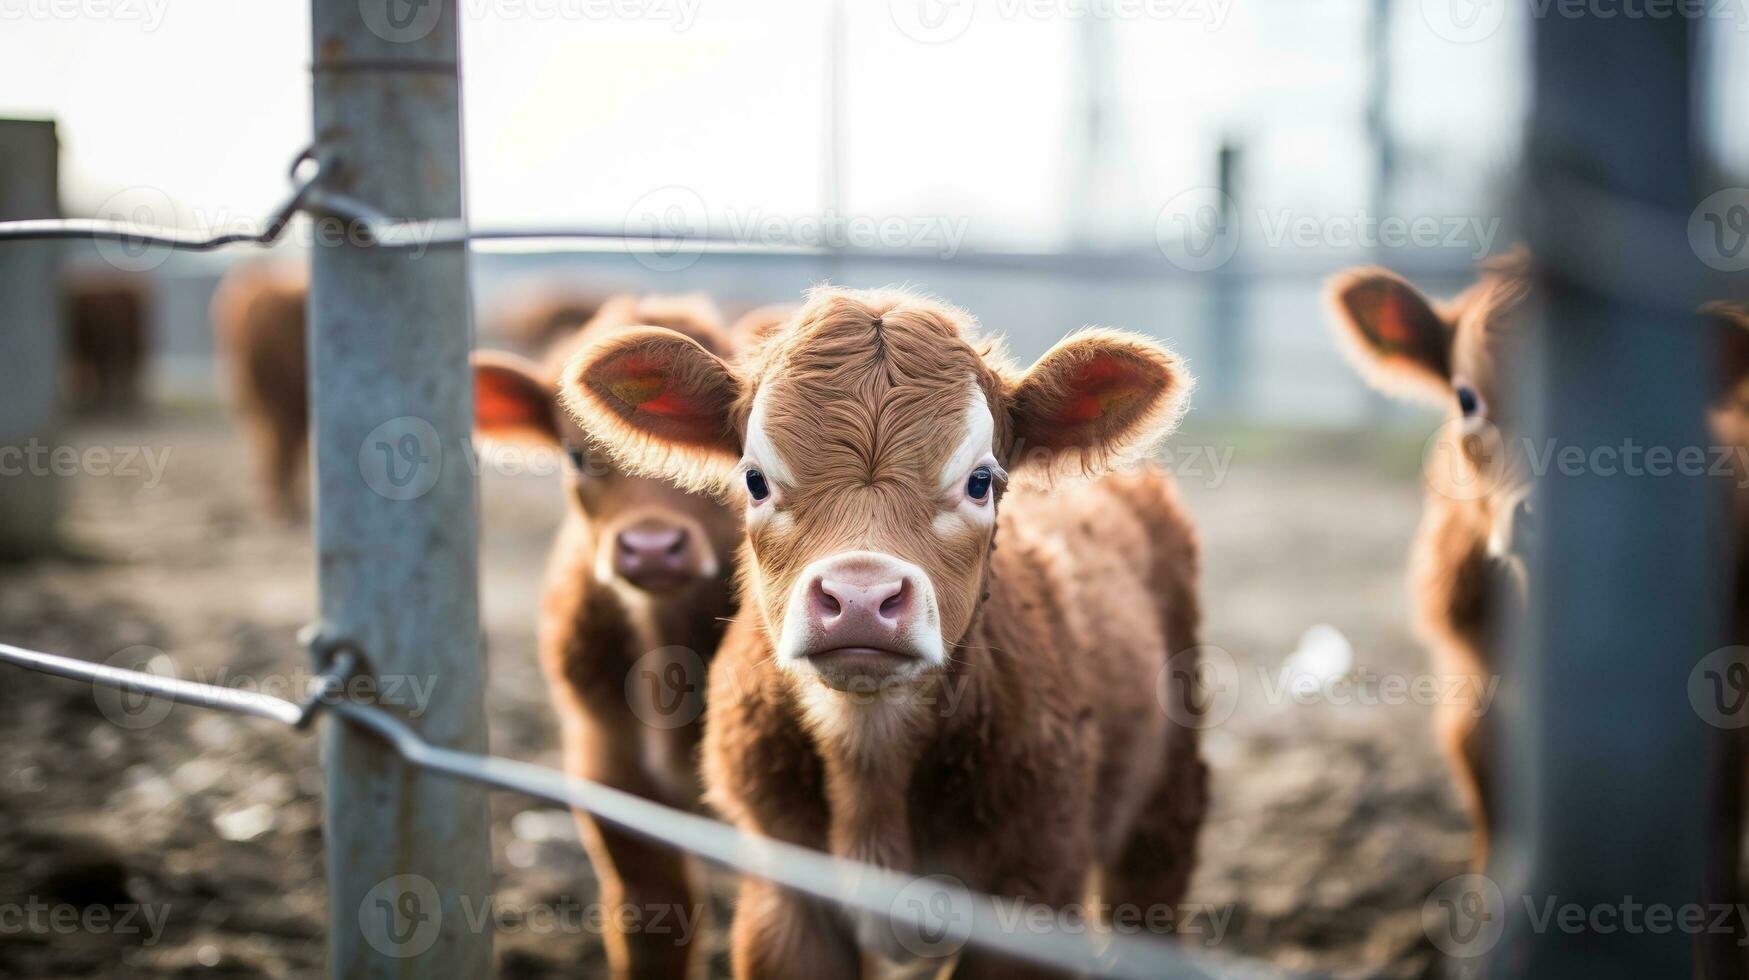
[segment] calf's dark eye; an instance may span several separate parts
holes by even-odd
[[[974,500],[983,500],[988,497],[993,480],[993,473],[986,467],[980,467],[973,471],[968,479],[966,491],[968,496]]]
[[[566,451],[567,455],[574,469],[580,473],[586,473],[588,469],[588,461],[587,450],[579,446],[566,445]]]
[[[1461,385],[1456,388],[1456,395],[1462,416],[1469,417],[1475,415],[1480,405],[1480,400],[1474,389],[1466,385]]]
[[[755,469],[748,469],[746,473],[746,484],[751,497],[756,501],[761,501],[770,496],[770,488],[765,478],[761,472]]]

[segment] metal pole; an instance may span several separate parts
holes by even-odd
[[[1205,276],[1209,331],[1207,356],[1199,382],[1206,384],[1204,406],[1217,417],[1230,421],[1240,414],[1245,367],[1246,288],[1256,280],[1245,273],[1248,260],[1242,239],[1226,265],[1212,271],[1212,280]],[[1242,147],[1235,137],[1222,141],[1217,150],[1216,166],[1220,228],[1231,229],[1223,234],[1238,234],[1243,211],[1237,202],[1246,191],[1241,178],[1243,160]]]
[[[54,447],[60,391],[60,353],[64,335],[57,276],[62,246],[55,242],[6,242],[0,248],[0,386],[0,559],[22,559],[46,554],[54,549],[62,479],[54,475],[48,455]],[[0,220],[58,218],[58,141],[53,121],[0,120]]]
[[[1698,937],[1693,926],[1650,927],[1646,909],[1682,910],[1700,901],[1705,867],[1705,778],[1711,732],[1688,699],[1689,673],[1724,637],[1723,508],[1727,486],[1700,476],[1623,475],[1585,462],[1548,468],[1536,487],[1527,656],[1503,687],[1510,782],[1492,874],[1504,891],[1506,935],[1492,956],[1496,972],[1508,976],[1693,976]],[[1585,16],[1540,18],[1535,25],[1535,100],[1528,177],[1532,248],[1542,265],[1535,446],[1577,447],[1588,461],[1595,447],[1707,447],[1705,416],[1716,356],[1687,299],[1661,303],[1612,291],[1607,284],[1629,280],[1611,269],[1696,268],[1683,229],[1692,206],[1689,22],[1681,17],[1624,20]]]
[[[316,537],[324,628],[356,642],[378,700],[438,746],[474,752],[486,748],[477,590],[476,490],[466,458],[472,424],[471,329],[466,250],[455,245],[412,251],[369,249],[338,222],[317,220],[313,232],[309,347],[316,484]],[[479,977],[491,973],[491,930],[475,926],[489,899],[488,813],[482,788],[421,774],[379,742],[332,721],[325,731],[331,972],[338,977]],[[314,127],[326,191],[356,198],[396,216],[454,219],[463,215],[456,0],[313,0]]]

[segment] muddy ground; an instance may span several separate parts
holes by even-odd
[[[1464,869],[1465,820],[1429,737],[1430,706],[1362,704],[1343,696],[1272,697],[1279,669],[1310,625],[1331,623],[1351,640],[1360,677],[1415,677],[1427,668],[1409,633],[1402,581],[1405,551],[1418,511],[1415,441],[1322,435],[1180,433],[1175,454],[1190,507],[1205,536],[1206,641],[1231,655],[1232,715],[1204,735],[1215,795],[1190,900],[1225,923],[1194,940],[1291,968],[1349,975],[1418,976],[1438,971],[1438,956],[1421,928],[1421,906],[1433,886]],[[130,731],[85,686],[0,669],[0,914],[0,976],[317,976],[323,971],[325,919],[319,772],[315,739],[263,722],[178,706],[153,725]],[[142,474],[68,478],[70,556],[0,571],[0,641],[100,660],[141,645],[163,651],[183,677],[222,681],[296,676],[306,663],[293,634],[313,613],[315,573],[305,531],[263,520],[253,499],[246,448],[217,410],[159,410],[143,423],[81,426],[69,440],[78,447],[147,447],[170,456],[159,482]],[[552,481],[488,473],[484,480],[484,609],[490,660],[489,708],[494,752],[553,766],[558,760],[554,724],[531,650],[541,558],[561,505]],[[493,801],[500,976],[598,976],[603,964],[599,934],[580,916],[555,926],[530,926],[533,911],[588,905],[595,887],[568,820],[548,805],[500,793]],[[1217,475],[1215,461],[1231,450],[1230,468]]]

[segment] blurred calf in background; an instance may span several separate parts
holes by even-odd
[[[1516,402],[1513,371],[1523,368],[1529,352],[1533,273],[1530,257],[1522,251],[1484,264],[1477,282],[1449,303],[1434,302],[1395,274],[1383,269],[1356,269],[1334,280],[1328,296],[1339,335],[1357,367],[1375,387],[1445,408],[1447,420],[1427,452],[1425,512],[1414,548],[1411,571],[1419,630],[1442,676],[1470,678],[1469,692],[1484,692],[1501,669],[1497,650],[1511,617],[1519,615],[1527,587],[1523,558],[1534,527],[1533,476],[1554,457],[1534,458],[1548,449],[1529,445],[1522,427],[1526,407]],[[1745,492],[1745,457],[1749,455],[1749,312],[1714,303],[1704,310],[1706,327],[1719,335],[1717,398],[1709,419],[1717,444],[1703,452],[1706,474],[1731,476],[1737,528],[1733,559],[1734,627],[1739,643],[1749,639],[1749,492]],[[1476,701],[1442,702],[1438,735],[1471,813],[1476,832],[1476,866],[1485,865],[1495,818],[1489,721]],[[1738,735],[1722,730],[1718,777],[1719,866],[1729,878],[1737,864],[1742,758]],[[1660,447],[1675,456],[1685,447]]]
[[[246,264],[232,269],[219,284],[210,307],[216,346],[225,362],[236,407],[254,444],[264,499],[273,513],[287,521],[301,519],[308,495],[304,479],[308,438],[308,383],[306,359],[306,303],[309,273],[303,264]]]
[[[80,272],[69,275],[65,288],[68,316],[68,381],[73,407],[82,412],[118,412],[136,409],[141,406],[141,380],[151,341],[150,317],[151,297],[148,281],[142,277],[113,272]]]
[[[540,356],[555,344],[566,339],[595,317],[610,297],[606,294],[559,284],[543,283],[522,288],[496,305],[488,321],[492,332],[512,348]]]
[[[558,404],[557,379],[567,359],[578,347],[634,325],[655,324],[677,331],[717,356],[728,356],[732,342],[713,305],[701,297],[610,299],[587,326],[556,344],[541,364],[496,351],[475,354],[477,432],[491,440],[567,452],[567,513],[549,557],[539,631],[540,654],[560,722],[566,771],[671,805],[692,808],[699,800],[696,754],[702,733],[704,672],[733,610],[730,578],[739,523],[731,509],[713,498],[684,492],[667,483],[623,474]],[[576,816],[601,885],[601,902],[608,911],[605,941],[613,977],[686,977],[705,901],[691,889],[685,855],[596,822],[580,811]]]

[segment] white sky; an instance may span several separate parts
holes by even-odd
[[[535,17],[506,0],[462,0],[469,201],[476,224],[618,224],[638,199],[665,184],[692,188],[713,218],[815,214],[825,203],[828,5],[818,0],[696,0],[696,19],[681,31],[665,11],[643,21]],[[309,134],[307,9],[291,0],[0,0],[0,115],[56,116],[62,126],[68,211],[87,214],[113,192],[144,185],[165,191],[192,225],[266,212],[284,195],[284,165]],[[968,28],[945,43],[918,43],[898,22],[943,0],[879,0],[848,5],[845,207],[849,215],[941,215],[966,220],[969,239],[1024,248],[1058,247],[1070,231],[1079,18],[1028,13],[1016,0],[979,0]],[[1203,0],[1189,19],[1126,18],[1115,25],[1109,83],[1123,127],[1100,179],[1100,223],[1119,236],[1146,234],[1162,201],[1212,180],[1214,148],[1224,136],[1243,142],[1250,195],[1275,207],[1351,212],[1367,199],[1362,122],[1364,1],[1211,0],[1221,17]],[[1523,25],[1517,13],[1483,42],[1454,45],[1433,33],[1413,0],[1400,4],[1395,22],[1394,119],[1427,188],[1448,207],[1472,206],[1490,168],[1507,165],[1523,121]],[[1728,92],[1749,92],[1744,35],[1733,32],[1720,47],[1734,52]],[[1735,145],[1749,143],[1741,123],[1748,95],[1720,103]],[[116,11],[106,19],[59,18],[57,2]],[[580,10],[582,0],[556,0],[561,9]]]

